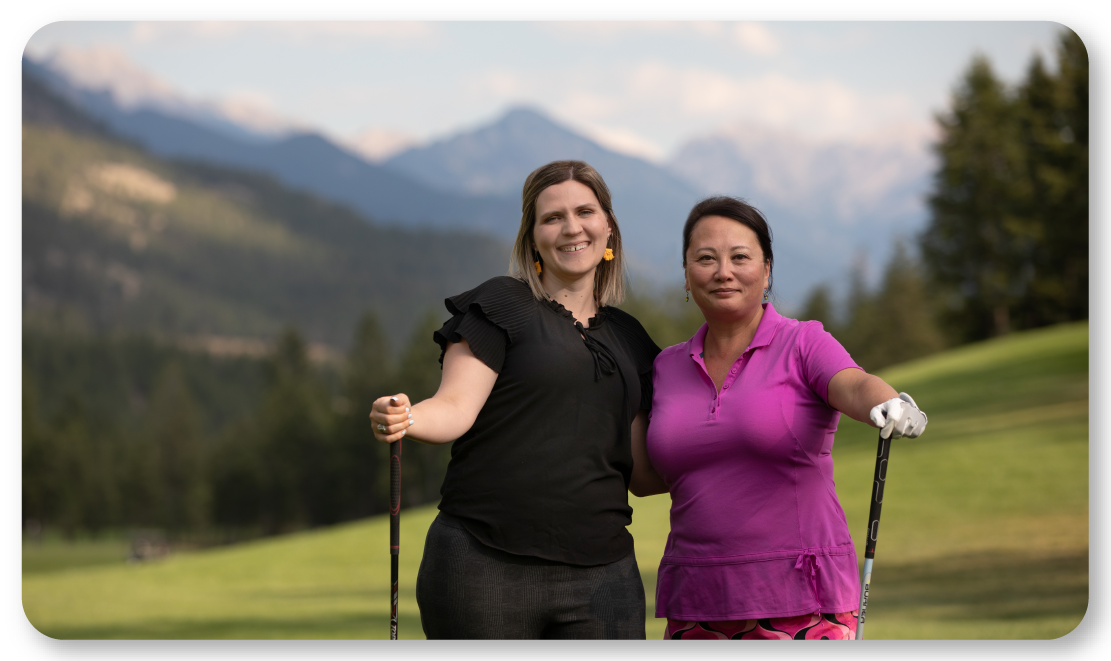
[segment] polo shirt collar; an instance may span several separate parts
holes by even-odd
[[[783,318],[775,309],[770,302],[764,305],[764,313],[758,325],[757,331],[752,341],[748,348],[756,348],[766,346],[770,344],[780,323]]]
[[[783,318],[775,309],[771,302],[763,304],[764,310],[755,335],[749,346],[752,349],[769,345],[773,338],[777,328]],[[701,357],[704,347],[705,338],[708,331],[708,324],[704,323],[701,327],[688,342],[688,352],[695,359],[701,361]]]

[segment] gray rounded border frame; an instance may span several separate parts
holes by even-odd
[[[1111,117],[1108,70],[1111,29],[1096,13],[1063,3],[891,4],[844,3],[754,4],[712,3],[684,4],[586,4],[574,3],[508,4],[486,3],[341,4],[91,3],[54,6],[25,21],[8,49],[6,102],[7,160],[6,228],[7,323],[6,482],[6,546],[4,552],[7,586],[4,616],[11,642],[25,659],[133,659],[237,661],[249,656],[278,661],[309,658],[366,659],[389,653],[391,659],[435,659],[440,657],[560,659],[570,654],[593,658],[637,657],[647,659],[670,659],[677,650],[646,642],[433,641],[392,643],[388,641],[108,641],[51,639],[34,628],[22,611],[20,568],[20,297],[22,269],[20,219],[20,59],[32,34],[53,21],[146,19],[167,20],[401,20],[684,20],[707,19],[788,20],[1039,20],[1058,22],[1078,33],[1101,76],[1092,76],[1090,117]],[[1099,659],[1111,653],[1098,623],[1109,614],[1108,588],[1111,570],[1090,558],[1107,558],[1111,485],[1106,481],[1089,482],[1089,577],[1088,610],[1078,628],[1054,641],[870,641],[862,647],[821,647],[823,659],[890,659],[893,654],[915,658],[980,659],[990,654],[1010,659],[1035,658]],[[1093,128],[1091,142],[1101,147],[1090,151],[1089,182],[1111,180],[1107,122]],[[807,645],[757,645],[744,651],[767,659],[803,659],[815,651]],[[728,645],[694,644],[683,651],[705,659],[733,659],[740,651]],[[1090,187],[1090,218],[1106,218],[1111,204],[1108,187]],[[1108,468],[1110,448],[1089,438],[1089,466]],[[1089,395],[1108,392],[1108,378],[1102,370],[1090,370]],[[1108,305],[1090,306],[1090,325],[1102,329]],[[1107,350],[1101,347],[1089,352],[1089,364],[1108,365]],[[1089,224],[1089,239],[1108,236],[1108,227]],[[1107,262],[1094,262],[1090,268],[1107,276]]]

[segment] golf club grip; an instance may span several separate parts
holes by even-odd
[[[879,439],[872,491],[865,548],[865,558],[869,559],[874,558],[878,533],[878,529],[883,499],[885,482],[889,459],[891,443],[891,439],[884,439],[881,434]]]

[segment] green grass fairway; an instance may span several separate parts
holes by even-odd
[[[76,568],[104,565],[119,565],[129,556],[130,548],[128,540],[118,536],[67,541],[54,534],[39,542],[25,542],[22,557],[22,576]]]
[[[1081,322],[972,345],[882,372],[895,389],[909,391],[930,417],[928,432],[916,441],[897,441],[893,448],[872,585],[867,632],[870,639],[941,638],[1057,638],[1070,632],[1083,618],[1088,604],[1088,325]],[[29,620],[44,634],[58,638],[319,638],[388,638],[389,598],[388,519],[381,517],[334,528],[175,557],[147,565],[104,564],[65,568],[64,548],[24,546],[23,604]],[[866,521],[876,442],[875,429],[843,419],[834,451],[838,492],[859,550]],[[653,619],[655,571],[667,537],[669,500],[666,495],[632,500],[635,510],[632,530],[649,600],[648,638],[661,638],[664,622]],[[399,629],[402,638],[423,638],[413,590],[425,532],[436,512],[433,506],[403,511]],[[83,558],[106,552],[85,550]]]

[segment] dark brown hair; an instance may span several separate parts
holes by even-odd
[[[761,212],[741,199],[727,196],[716,196],[702,200],[693,207],[683,228],[682,263],[685,268],[693,229],[702,218],[709,216],[720,216],[732,219],[746,226],[756,234],[769,269],[769,294],[772,287],[771,273],[774,265],[774,259],[772,249],[772,235],[770,227]]]
[[[522,189],[522,217],[518,235],[511,255],[509,274],[527,282],[538,300],[547,298],[534,265],[536,249],[533,236],[536,219],[536,208],[537,200],[542,191],[551,186],[573,180],[583,184],[592,190],[607,218],[611,229],[611,235],[606,247],[613,249],[614,260],[601,262],[595,272],[594,296],[600,306],[620,304],[623,300],[625,291],[624,262],[620,232],[616,217],[613,211],[610,192],[601,175],[592,167],[583,161],[564,160],[549,163],[535,170],[527,178]]]

